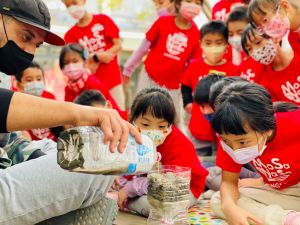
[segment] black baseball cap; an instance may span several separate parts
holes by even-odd
[[[0,0],[0,13],[10,16],[21,22],[28,24],[41,29],[47,32],[44,42],[54,45],[61,46],[65,44],[64,40],[60,37],[50,31],[50,22],[51,20],[49,11],[45,3],[41,0]]]

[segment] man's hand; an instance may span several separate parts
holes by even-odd
[[[79,115],[76,117],[75,126],[99,126],[104,133],[105,136],[104,143],[108,144],[109,142],[111,153],[118,147],[118,152],[123,152],[124,148],[125,148],[128,141],[129,134],[131,134],[140,145],[141,143],[141,138],[140,134],[134,126],[128,122],[122,119],[117,111],[112,109],[102,109],[91,107],[78,106],[79,110],[77,113]]]
[[[125,188],[122,188],[118,193],[118,205],[121,210],[125,210],[123,209],[127,208],[128,200],[128,196],[126,192]]]

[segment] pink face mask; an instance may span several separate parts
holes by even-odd
[[[198,5],[194,3],[183,2],[181,3],[180,12],[181,16],[185,19],[189,20],[193,20],[199,14],[201,10],[201,6]]]
[[[83,76],[84,72],[84,66],[83,62],[78,62],[80,63],[71,63],[67,65],[65,65],[63,70],[63,74],[69,78],[70,80],[75,81],[79,79]]]
[[[275,38],[282,39],[287,33],[290,29],[290,22],[287,16],[286,15],[283,19],[280,15],[279,12],[280,7],[279,7],[276,13],[277,14],[273,16],[270,21],[269,21],[262,27],[262,31],[269,36]]]

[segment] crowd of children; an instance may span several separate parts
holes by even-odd
[[[212,206],[215,213],[226,220],[229,225],[300,225],[300,180],[298,174],[300,170],[300,156],[297,152],[300,146],[298,139],[300,132],[300,67],[296,65],[300,60],[300,20],[298,16],[300,5],[299,0],[220,0],[212,7],[212,20],[198,29],[193,19],[202,12],[203,0],[153,0],[156,6],[158,18],[146,33],[146,37],[138,48],[127,61],[122,72],[118,64],[118,54],[122,48],[118,28],[111,18],[103,14],[94,15],[85,9],[86,0],[62,0],[70,14],[77,22],[65,35],[66,44],[60,52],[59,64],[63,74],[66,78],[65,100],[88,106],[114,109],[121,114],[122,118],[133,124],[140,132],[152,138],[161,156],[160,164],[191,167],[190,197],[192,206],[204,191],[210,189],[217,191],[212,197]],[[149,214],[147,199],[147,176],[120,177],[117,203],[122,210],[126,208],[145,216]],[[54,95],[46,91],[45,86],[44,71],[38,63],[34,62],[21,73],[15,75],[15,90],[40,97],[54,99]],[[125,99],[122,83],[129,82],[132,73],[145,58],[137,86],[137,94],[128,112],[125,111]],[[52,139],[56,141],[59,134],[65,127],[22,131],[22,134],[32,140]],[[284,47],[281,42],[288,41],[291,48]]]

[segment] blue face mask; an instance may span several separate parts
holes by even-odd
[[[204,114],[204,116],[209,123],[211,123],[213,119],[214,115],[214,113],[210,113],[212,114]]]
[[[44,82],[42,81],[35,81],[33,82],[29,82],[25,84],[24,85],[24,92],[28,94],[40,97],[41,96],[43,92],[45,87],[44,86]]]

